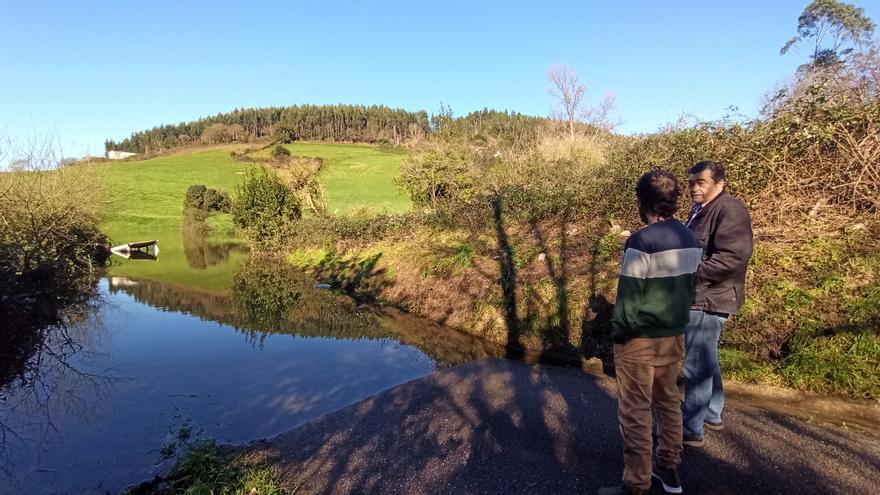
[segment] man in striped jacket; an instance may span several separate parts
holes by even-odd
[[[677,470],[681,461],[682,441],[682,426],[680,398],[676,381],[684,348],[684,329],[689,320],[689,311],[695,299],[696,273],[701,257],[699,241],[687,227],[673,217],[682,191],[675,176],[667,171],[657,170],[645,174],[639,179],[636,188],[640,216],[646,227],[635,233],[626,242],[613,317],[614,360],[619,391],[618,419],[624,445],[624,469],[622,486],[600,489],[600,495],[648,493],[652,477],[659,478],[666,493],[683,493]],[[658,423],[656,427],[658,442],[656,466],[652,467],[652,415]]]

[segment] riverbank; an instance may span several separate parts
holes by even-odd
[[[490,359],[462,365],[401,385],[266,441],[249,445],[246,454],[276,467],[283,480],[298,493],[588,493],[618,481],[622,467],[620,439],[616,424],[616,401],[608,382],[568,369],[546,366],[529,366],[510,361]],[[732,400],[725,412],[726,430],[710,434],[705,449],[686,449],[682,477],[685,489],[692,493],[813,493],[868,494],[880,485],[880,475],[874,467],[880,463],[880,447],[874,434],[802,421]]]
[[[619,224],[603,219],[557,217],[529,224],[499,214],[494,228],[445,225],[441,218],[413,217],[407,225],[381,228],[393,220],[372,220],[373,232],[322,245],[289,246],[288,262],[360,300],[385,302],[420,316],[513,348],[579,362],[582,357],[600,359],[609,370],[612,362],[611,319],[622,247],[632,223]],[[810,239],[800,239],[795,250],[791,246],[794,231],[783,226],[759,225],[755,231],[756,249],[749,272],[747,299],[741,313],[726,324],[721,343],[721,362],[726,378],[748,383],[877,401],[880,379],[876,373],[878,333],[872,329],[880,294],[875,285],[880,257],[874,247],[878,226],[853,228],[845,223],[833,232]],[[798,328],[797,338],[786,341],[778,327]],[[806,236],[813,227],[806,226],[796,236]]]

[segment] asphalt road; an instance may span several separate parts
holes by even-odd
[[[488,359],[455,367],[402,385],[283,434],[271,440],[250,446],[279,465],[286,479],[302,494],[593,494],[599,487],[618,484],[622,470],[622,446],[616,422],[616,402],[611,385],[579,371],[548,366],[533,366],[497,359]],[[681,474],[686,494],[880,494],[880,438],[859,431],[803,421],[734,403],[726,407],[724,432],[708,432],[705,448],[686,448]],[[655,483],[653,493],[663,493]]]

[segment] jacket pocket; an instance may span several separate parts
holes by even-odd
[[[710,287],[706,292],[706,303],[708,311],[714,311],[728,313],[735,312],[737,305],[736,297],[737,297],[735,288],[732,284],[727,286],[718,286]]]

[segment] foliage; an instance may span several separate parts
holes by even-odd
[[[382,140],[397,143],[422,137],[428,131],[428,115],[425,111],[413,112],[381,106],[343,105],[305,105],[297,106],[238,109],[193,121],[164,125],[133,133],[130,137],[118,142],[109,139],[105,141],[105,151],[116,150],[143,153],[157,152],[200,139],[208,143],[252,140],[272,136],[280,143],[288,143],[298,139],[309,140],[356,142],[376,142]],[[277,135],[272,134],[278,128]]]
[[[204,196],[207,189],[206,185],[192,185],[187,189],[184,204],[185,208],[189,208],[202,209],[204,204]]]
[[[206,187],[205,185],[191,185],[187,190],[184,204],[185,208],[193,208],[208,211],[216,211],[225,212],[229,210],[230,204],[230,200],[228,194],[224,191]]]
[[[211,188],[207,188],[204,194],[203,203],[203,208],[209,211],[213,211],[228,212],[230,205],[230,199],[228,194],[224,191]]]
[[[76,170],[70,169],[43,170],[36,168],[29,171],[14,172],[0,175],[0,265],[0,300],[9,305],[11,298],[34,296],[31,292],[50,291],[55,282],[40,286],[51,280],[61,281],[82,276],[91,276],[105,264],[109,255],[107,237],[99,230],[95,208],[100,205],[99,189]],[[26,289],[23,285],[32,276],[42,282]]]
[[[109,258],[108,239],[98,228],[96,209],[101,205],[101,182],[87,177],[76,167],[57,167],[58,162],[52,143],[32,149],[20,160],[17,172],[0,173],[0,321],[4,336],[0,341],[0,390],[14,377],[26,385],[39,380],[40,367],[27,365],[33,359],[38,359],[42,350],[49,354],[53,352],[45,347],[46,336],[52,331],[65,341],[65,324],[88,313],[91,298],[97,293],[97,282]],[[0,423],[0,438],[6,432]]]
[[[166,479],[145,483],[125,493],[129,495],[201,495],[205,494],[222,495],[280,495],[294,493],[283,485],[278,469],[261,460],[244,453],[237,454],[229,450],[218,447],[213,441],[200,441],[191,445],[178,461]]]
[[[880,332],[866,332],[846,332],[829,335],[814,335],[807,332],[796,335],[790,343],[790,351],[781,364],[782,374],[793,387],[823,392],[847,393],[865,399],[880,399],[880,379],[877,372],[880,367]]]
[[[292,156],[289,150],[283,146],[279,144],[272,148],[271,155],[272,159],[277,160],[282,159],[286,157]]]
[[[200,137],[201,141],[210,144],[219,144],[232,142],[247,139],[243,126],[237,123],[227,125],[220,123],[216,123],[205,128]],[[162,148],[173,147],[174,142],[173,139],[168,143],[162,142]],[[166,145],[171,143],[171,147]]]
[[[836,0],[814,0],[804,10],[798,19],[798,35],[787,41],[779,53],[785,54],[790,48],[799,43],[812,40],[814,44],[811,59],[812,67],[819,67],[828,66],[841,60],[841,55],[847,55],[853,51],[853,47],[846,47],[848,43],[857,46],[870,39],[875,27],[871,19],[864,15],[864,9],[851,4],[840,2]],[[822,45],[829,38],[830,46]]]
[[[305,289],[300,279],[290,277],[282,270],[276,269],[270,265],[257,262],[251,262],[241,268],[235,276],[232,290],[235,308],[241,325],[250,328],[258,328],[265,332],[279,332],[291,313],[295,311]]]
[[[279,178],[277,174],[265,167],[255,167],[247,170],[232,202],[231,211],[235,225],[243,230],[252,238],[259,241],[272,239],[286,231],[293,221],[301,217],[301,206],[297,195]]]
[[[272,132],[272,139],[276,142],[282,144],[289,144],[299,139],[296,129],[292,126],[282,123],[278,123],[274,128]]]
[[[437,208],[440,202],[444,200],[464,200],[473,195],[473,179],[468,173],[469,157],[466,151],[454,145],[442,142],[428,144],[417,152],[405,158],[397,184],[409,194],[414,203],[429,206],[433,209]]]

